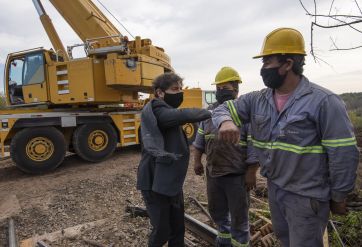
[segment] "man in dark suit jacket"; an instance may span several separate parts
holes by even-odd
[[[184,214],[183,185],[187,172],[189,161],[189,148],[187,139],[182,127],[183,124],[197,122],[210,118],[210,112],[203,109],[177,109],[183,101],[182,80],[176,73],[166,73],[156,78],[153,83],[155,98],[148,103],[143,109],[141,117],[141,136],[143,147],[141,160],[139,165],[137,181],[137,189],[141,191],[150,219],[151,224],[153,228],[149,240],[149,247],[161,247],[168,242],[168,246],[177,247],[184,246]]]

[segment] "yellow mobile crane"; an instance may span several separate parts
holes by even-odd
[[[117,146],[125,146],[139,144],[140,111],[143,107],[139,100],[139,92],[151,93],[151,84],[153,79],[160,74],[171,71],[170,59],[163,49],[153,45],[150,39],[142,39],[138,36],[132,41],[122,35],[91,0],[49,0],[84,43],[78,45],[70,46],[65,49],[50,19],[39,0],[32,0],[54,49],[49,50],[37,48],[9,54],[6,61],[4,82],[8,108],[0,112],[0,136],[1,152],[4,157],[5,145],[10,145],[10,155],[17,166],[25,172],[40,173],[54,169],[61,164],[67,151],[74,152],[86,161],[98,162],[110,156]],[[193,89],[186,92],[185,106],[201,107],[201,89]],[[78,46],[83,46],[87,57],[73,59],[72,50]],[[191,140],[195,134],[195,126],[188,124],[183,127]]]

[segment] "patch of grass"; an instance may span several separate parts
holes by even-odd
[[[352,211],[346,216],[332,216],[332,220],[335,224],[338,233],[346,247],[351,247],[362,246],[362,238],[361,240],[362,232],[362,212]],[[340,241],[338,240],[336,232],[332,228],[329,231],[329,237],[331,245],[336,247],[341,246]]]
[[[362,114],[358,113],[360,112],[354,111],[349,111],[349,116],[353,125],[354,125],[355,129],[362,129]]]

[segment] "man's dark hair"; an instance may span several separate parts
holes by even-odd
[[[297,75],[302,75],[304,70],[303,67],[305,64],[305,57],[304,55],[294,54],[287,54],[283,55],[279,54],[281,55],[277,55],[278,61],[281,63],[283,63],[287,61],[287,59],[291,59],[295,62],[293,64],[292,71]]]
[[[156,92],[156,89],[160,89],[163,91],[167,90],[168,89],[175,83],[181,83],[182,85],[183,80],[180,76],[175,73],[171,72],[167,72],[157,77],[153,80],[152,85],[154,92]]]

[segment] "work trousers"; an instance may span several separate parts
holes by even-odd
[[[148,247],[161,247],[168,242],[168,247],[184,247],[184,236],[185,232],[184,217],[184,200],[182,192],[177,195],[172,197],[164,195],[151,191],[145,191],[145,190],[141,192],[145,203],[152,227],[152,231],[149,237]]]
[[[244,175],[233,175],[229,175],[218,177],[210,177],[208,174],[207,181],[207,188],[209,212],[218,229],[217,246],[238,246],[247,247],[250,240],[248,211],[249,207],[249,194],[246,188]]]
[[[323,235],[328,222],[329,212],[330,210],[328,201],[321,201],[286,191],[276,185],[270,181],[268,181],[268,193],[273,229],[277,237],[281,242],[283,247],[323,247]]]

